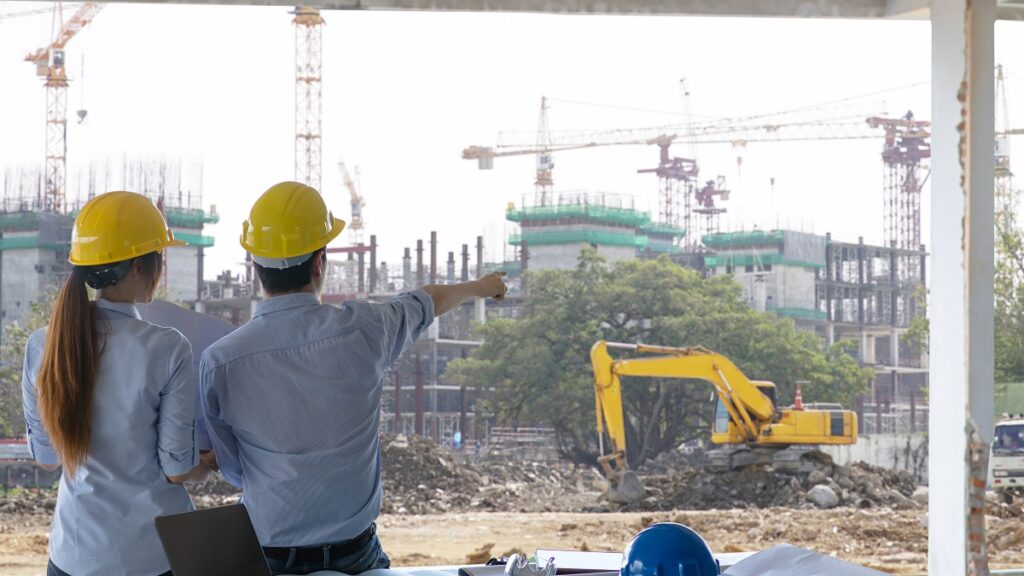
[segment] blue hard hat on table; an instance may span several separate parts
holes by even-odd
[[[620,576],[718,576],[720,572],[719,566],[703,538],[693,530],[683,525],[675,523],[660,523],[649,526],[636,535],[627,546],[624,553]]]

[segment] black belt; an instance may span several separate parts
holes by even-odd
[[[326,551],[328,563],[332,559],[347,556],[356,553],[367,544],[375,536],[375,524],[371,524],[365,531],[352,539],[339,542],[307,547],[263,547],[265,556],[272,559],[286,562],[291,558],[294,550],[294,563],[316,563],[323,562]]]

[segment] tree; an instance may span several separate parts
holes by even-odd
[[[1012,211],[1001,210],[995,216],[995,233],[996,253],[994,283],[994,313],[995,381],[1001,384],[1024,381],[1024,292],[1021,288],[1024,283],[1024,237]]]
[[[554,428],[563,456],[592,463],[598,453],[589,349],[597,339],[683,346],[703,345],[725,354],[751,377],[775,381],[782,403],[791,402],[797,380],[812,383],[803,390],[808,400],[849,402],[853,396],[866,390],[872,374],[860,368],[842,345],[825,354],[821,341],[813,334],[797,330],[792,320],[752,310],[741,301],[741,288],[729,276],[705,278],[666,259],[624,261],[609,266],[593,249],[583,250],[576,270],[531,272],[531,294],[519,319],[490,322],[477,329],[484,342],[469,358],[449,363],[448,378],[463,385],[484,382],[496,391],[487,407],[501,422],[541,424]],[[623,399],[631,464],[636,465],[689,439],[707,437],[713,413],[709,398],[713,390],[709,384],[673,379],[627,379],[623,384]]]
[[[51,315],[56,296],[56,292],[46,292],[37,303],[32,303],[29,310],[22,319],[7,325],[3,330],[3,341],[0,347],[0,437],[18,436],[24,433],[24,422],[22,402],[22,379],[24,352],[29,336],[38,329],[47,325]]]

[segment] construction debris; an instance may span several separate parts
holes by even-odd
[[[812,462],[807,473],[786,473],[768,467],[750,468],[726,472],[709,472],[700,466],[701,456],[666,453],[637,470],[647,494],[638,507],[644,510],[695,510],[780,507],[795,508],[847,506],[860,508],[885,507],[901,509],[916,509],[922,506],[910,498],[918,486],[908,472],[888,470],[861,463],[841,467],[826,461]]]
[[[416,436],[395,436],[385,435],[382,440],[384,503],[384,513],[425,514],[475,510],[492,511],[515,510],[525,512],[560,511],[568,508],[577,510],[593,505],[599,492],[590,485],[599,478],[596,472],[537,463],[509,462],[458,463],[451,453],[430,440]],[[589,475],[591,482],[583,481]]]

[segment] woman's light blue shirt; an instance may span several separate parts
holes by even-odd
[[[172,484],[164,477],[185,474],[198,464],[194,420],[194,378],[190,344],[178,331],[144,322],[133,304],[96,300],[94,310],[98,315],[102,346],[93,401],[89,455],[73,476],[62,474],[51,530],[50,557],[59,568],[76,576],[143,576],[160,574],[170,569],[153,524],[155,516],[192,511],[192,501],[183,486]],[[41,420],[35,386],[44,351],[45,329],[32,334],[26,347],[23,380],[23,401],[30,449],[35,459],[42,464],[59,464],[59,460]]]

